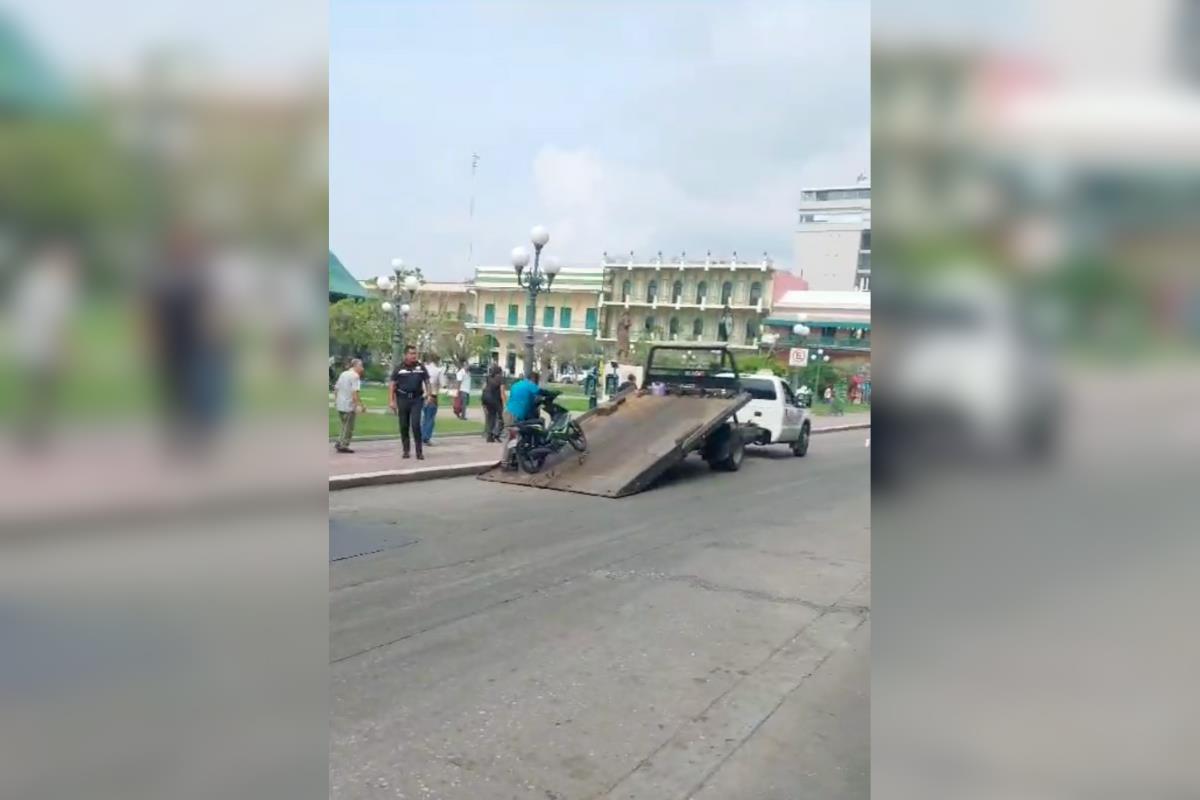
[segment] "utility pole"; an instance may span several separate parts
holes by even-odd
[[[474,269],[473,248],[473,222],[475,206],[475,179],[479,157],[478,153],[473,153],[471,163],[471,180],[469,210],[469,214],[468,235],[469,239],[468,246],[468,269]]]

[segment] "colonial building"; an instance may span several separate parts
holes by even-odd
[[[690,260],[684,255],[668,259],[659,254],[650,260],[639,259],[631,252],[627,258],[604,257],[604,291],[600,301],[601,325],[599,341],[613,345],[617,344],[621,319],[629,314],[629,337],[631,344],[648,341],[726,341],[734,349],[755,349],[758,345],[762,318],[770,307],[774,266],[765,253],[759,260],[742,260],[735,254],[724,260],[709,255],[699,260]]]
[[[490,336],[490,357],[513,375],[524,371],[524,339],[527,327],[528,292],[519,286],[513,267],[479,266],[471,289],[474,293],[469,312],[472,318],[467,327]],[[549,289],[538,294],[534,321],[538,349],[568,349],[573,339],[594,338],[598,322],[598,300],[603,287],[604,271],[602,267],[563,266]]]

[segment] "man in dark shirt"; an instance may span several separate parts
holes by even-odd
[[[405,349],[404,362],[393,370],[389,387],[389,408],[398,414],[400,432],[403,449],[403,458],[410,458],[410,438],[415,439],[417,460],[423,460],[421,429],[422,409],[426,400],[431,394],[430,377],[425,367],[418,361],[416,347],[409,346]]]

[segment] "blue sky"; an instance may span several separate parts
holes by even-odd
[[[791,231],[801,185],[849,181],[869,169],[869,3],[857,0],[577,2],[334,0],[330,8],[330,244],[354,274],[364,278],[385,272],[393,255],[422,267],[430,278],[459,279],[469,275],[468,242],[474,239],[474,263],[505,263],[511,247],[524,241],[532,224],[543,223],[551,231],[550,251],[567,263],[595,263],[602,252],[718,253],[757,257],[765,249],[783,266],[791,265]],[[479,154],[474,225],[468,224],[472,152]]]

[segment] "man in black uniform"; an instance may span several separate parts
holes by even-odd
[[[405,349],[404,362],[393,370],[389,387],[389,408],[398,414],[400,432],[403,449],[403,458],[410,458],[410,438],[415,439],[417,460],[423,460],[421,429],[422,410],[426,398],[431,394],[430,377],[425,367],[418,361],[416,347],[410,346]]]

